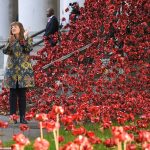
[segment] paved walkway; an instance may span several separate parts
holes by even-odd
[[[38,122],[33,120],[29,122],[28,122],[27,126],[28,125],[30,129],[28,131],[22,132],[19,127],[20,123],[14,124],[9,124],[9,127],[5,129],[0,128],[0,140],[2,140],[2,142],[9,141],[13,140],[12,139],[12,136],[15,134],[19,133],[23,133],[24,135],[30,139],[35,139],[35,138],[40,136],[40,131],[38,126]],[[7,121],[9,121],[9,117],[8,116],[4,116],[0,115],[0,120],[5,121],[9,122]]]

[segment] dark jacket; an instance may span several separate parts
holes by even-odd
[[[44,36],[48,37],[49,36],[55,33],[56,32],[58,32],[59,24],[59,23],[56,17],[54,15],[48,23],[47,23],[45,32]]]
[[[56,17],[54,16],[53,16],[48,23],[47,23],[45,32],[44,36],[46,36],[48,40],[51,45],[51,46],[55,46],[57,42],[53,40],[53,37],[51,35],[55,34],[55,32],[58,32],[59,27],[59,23]]]

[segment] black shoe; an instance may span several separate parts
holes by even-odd
[[[20,123],[23,124],[28,124],[28,123],[25,119],[24,117],[20,117]]]

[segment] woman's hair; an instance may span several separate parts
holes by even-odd
[[[22,23],[18,22],[12,22],[10,26],[10,35],[12,35],[12,27],[17,25],[20,29],[19,38],[18,40],[21,41],[19,40],[24,40],[24,33],[25,31],[23,26]]]

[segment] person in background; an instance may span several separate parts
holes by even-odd
[[[70,16],[69,15],[70,20],[74,21],[75,22],[79,16],[80,15],[80,11],[79,4],[76,2],[72,3],[69,3],[69,7],[70,5],[72,9]]]
[[[52,47],[54,47],[57,43],[58,42],[54,40],[53,36],[57,31],[58,33],[59,27],[59,23],[57,18],[56,17],[55,15],[54,17],[54,9],[50,8],[46,10],[48,11],[47,12],[48,22],[47,23],[45,32],[44,37],[46,37],[46,38],[49,42]]]
[[[27,88],[30,88],[35,86],[34,81],[34,74],[31,63],[29,54],[32,49],[32,41],[28,36],[28,32],[24,30],[24,29],[23,25],[19,22],[13,22],[11,25],[10,33],[9,37],[8,42],[3,49],[3,53],[7,55],[8,55],[7,63],[6,65],[3,85],[4,83],[4,88],[6,88],[10,89],[9,101],[10,109],[10,115],[16,114],[17,108],[17,102],[18,100],[20,119],[20,123],[27,124],[27,121],[25,120],[26,106],[26,92]],[[15,125],[18,121],[14,121]]]

